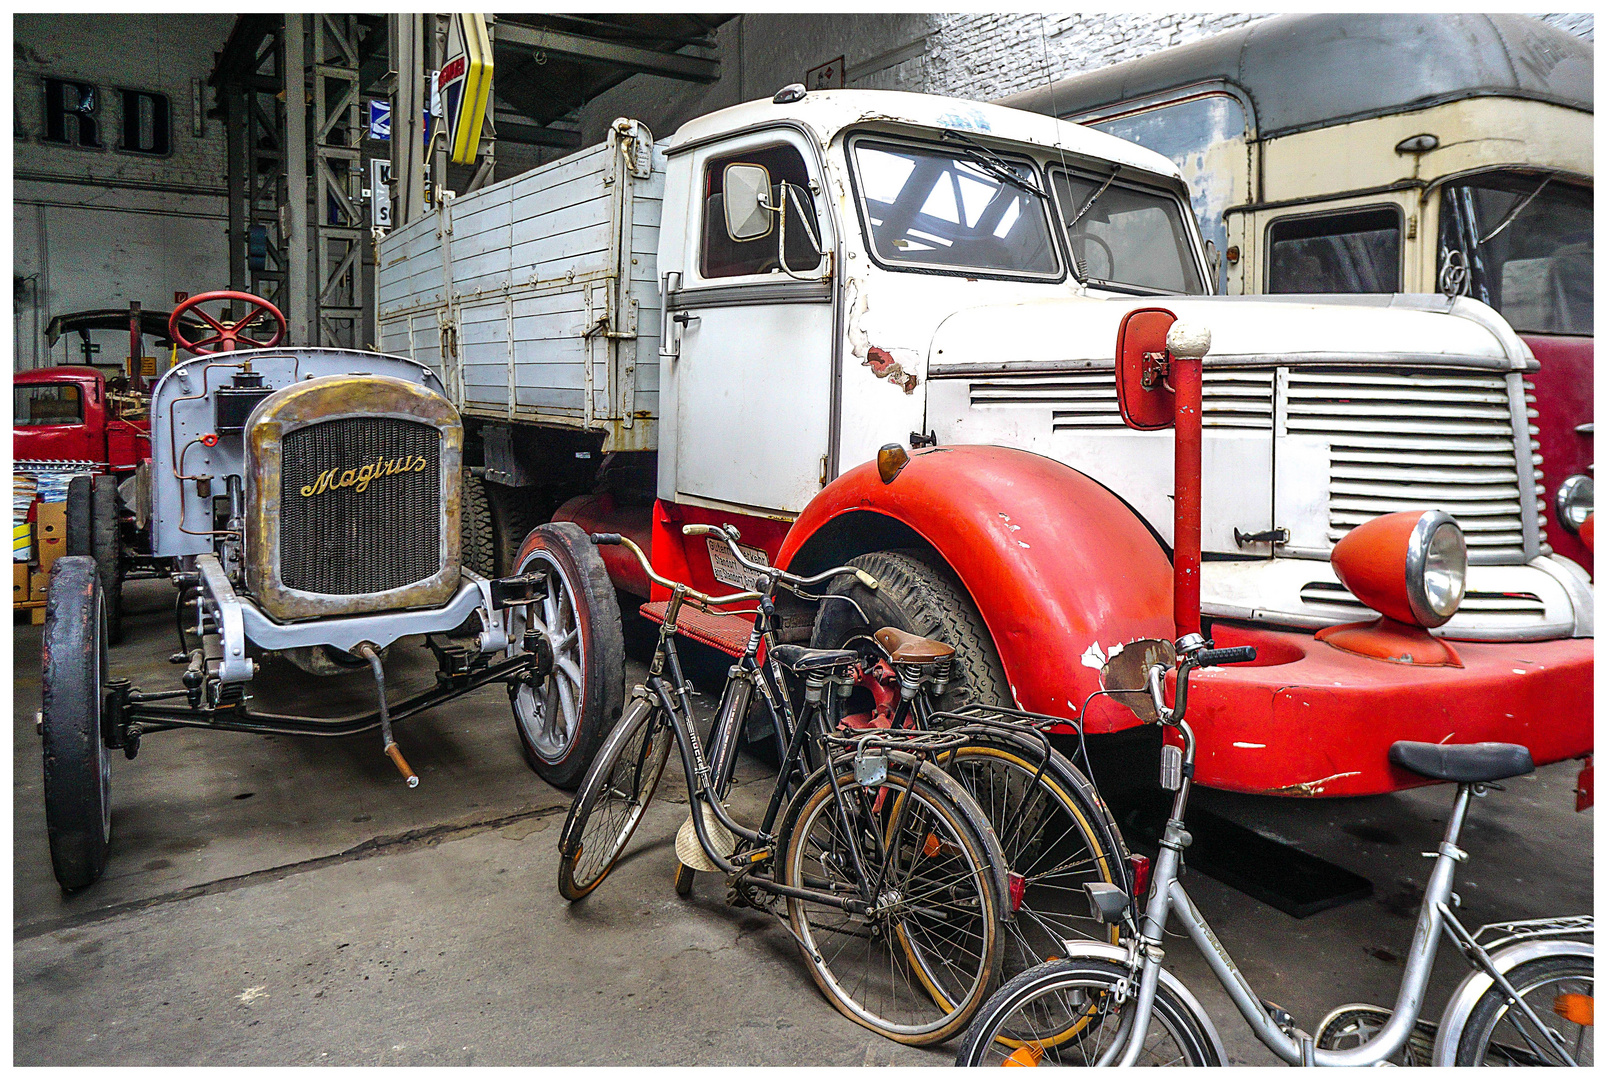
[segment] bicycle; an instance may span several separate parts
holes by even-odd
[[[1473,969],[1431,1033],[1433,1065],[1593,1064],[1593,947],[1564,939],[1564,932],[1593,933],[1593,920],[1584,916],[1538,924],[1499,924],[1470,934],[1452,912],[1455,864],[1468,856],[1456,845],[1472,798],[1481,797],[1498,781],[1534,771],[1528,749],[1510,744],[1443,745],[1397,741],[1389,751],[1391,763],[1430,779],[1456,783],[1457,795],[1435,858],[1394,1009],[1349,1005],[1330,1014],[1312,1037],[1284,1010],[1258,997],[1178,881],[1183,851],[1191,843],[1183,819],[1192,780],[1195,740],[1185,717],[1190,672],[1200,667],[1254,660],[1253,647],[1213,649],[1197,635],[1187,635],[1177,643],[1175,706],[1164,705],[1165,664],[1149,664],[1136,687],[1116,660],[1106,667],[1106,687],[1147,691],[1159,722],[1174,730],[1183,746],[1163,746],[1161,785],[1175,792],[1144,910],[1114,885],[1086,886],[1092,912],[1128,930],[1126,947],[1093,942],[1068,943],[1069,958],[1038,966],[1003,985],[984,1006],[962,1043],[957,1065],[1219,1065],[1227,1062],[1213,1023],[1191,993],[1161,966],[1167,917],[1175,915],[1259,1040],[1291,1066],[1379,1065],[1398,1055],[1422,1054],[1426,1027],[1418,1019],[1441,933],[1452,939]],[[1481,944],[1493,929],[1507,937]]]
[[[592,893],[617,863],[657,788],[674,741],[685,773],[691,813],[676,845],[683,862],[700,858],[730,878],[730,889],[740,901],[770,913],[784,899],[789,928],[817,985],[839,1011],[871,1030],[912,1046],[938,1043],[963,1031],[1000,971],[1008,889],[1003,853],[976,801],[931,759],[961,746],[965,736],[915,730],[838,733],[844,700],[854,684],[859,653],[776,643],[775,587],[799,590],[847,573],[874,589],[875,578],[848,566],[805,577],[766,567],[756,589],[713,597],[659,575],[637,545],[618,534],[592,534],[597,544],[620,544],[632,551],[652,581],[672,592],[646,682],[638,687],[583,781],[560,836],[560,893],[573,902]],[[731,668],[705,751],[675,644],[678,614],[688,601],[707,609],[752,603],[755,622],[743,654]],[[735,766],[736,743],[750,694],[765,700],[783,753],[767,807],[757,829],[735,821],[722,802]],[[789,672],[803,681],[803,709],[796,714],[785,688]],[[709,525],[686,525],[686,535],[728,535]],[[805,765],[805,747],[811,748],[819,765]]]

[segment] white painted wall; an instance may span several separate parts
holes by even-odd
[[[192,293],[227,287],[225,134],[219,119],[203,118],[203,135],[194,135],[190,79],[207,76],[233,22],[234,14],[143,15],[22,15],[15,16],[13,85],[17,134],[13,141],[14,355],[18,369],[64,361],[73,343],[64,341],[48,354],[42,332],[52,316],[76,310],[122,306],[135,299],[150,308],[169,309],[175,290]],[[45,76],[93,83],[103,94],[98,113],[104,150],[77,149],[43,143],[43,84]],[[172,153],[159,158],[116,151],[121,121],[118,87],[165,93],[171,102]],[[203,109],[214,102],[206,88]]]

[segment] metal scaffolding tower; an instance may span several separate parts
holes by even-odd
[[[230,289],[260,295],[282,309],[286,305],[288,269],[280,210],[284,200],[285,168],[285,112],[282,96],[284,61],[282,25],[274,25],[256,39],[244,38],[235,63],[220,70],[224,75],[217,83],[227,138]]]
[[[311,52],[305,67],[311,100],[310,144],[313,186],[313,211],[310,222],[313,286],[312,316],[318,345],[361,349],[366,343],[361,256],[368,240],[363,199],[362,136],[357,17],[349,14],[318,14],[312,16]]]

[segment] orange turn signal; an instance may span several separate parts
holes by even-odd
[[[893,443],[885,445],[878,450],[877,461],[879,476],[884,484],[891,484],[909,462],[909,454],[901,444]]]

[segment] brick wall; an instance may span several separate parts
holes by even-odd
[[[801,81],[809,69],[843,54],[849,87],[909,90],[985,101],[1044,84],[1046,71],[1059,79],[1217,34],[1270,16],[1254,14],[1060,13],[972,13],[873,15],[740,15],[718,29],[722,78],[707,86],[650,76],[635,76],[582,109],[583,140],[589,144],[601,139],[610,120],[624,114],[644,119],[656,134],[667,136],[687,120],[718,108],[769,95],[787,83]],[[1539,18],[1593,41],[1593,14],[1547,14]]]

